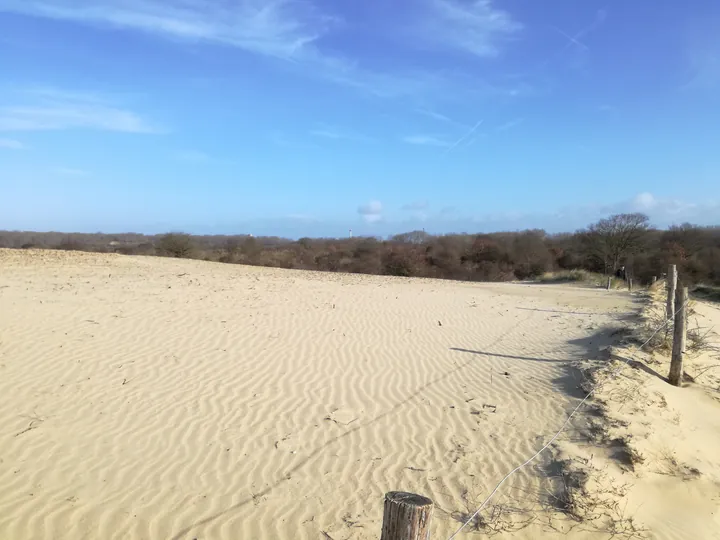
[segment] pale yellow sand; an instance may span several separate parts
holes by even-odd
[[[628,532],[631,518],[645,536],[616,536],[620,538],[651,538],[659,540],[720,539],[720,310],[716,304],[692,301],[689,328],[700,328],[705,342],[700,350],[694,351],[689,347],[684,363],[686,379],[681,388],[669,385],[666,380],[671,360],[668,351],[647,352],[634,346],[613,347],[614,369],[620,369],[618,377],[600,378],[601,385],[594,399],[604,410],[604,438],[612,444],[601,449],[591,444],[563,441],[561,457],[571,457],[584,471],[591,471],[601,481],[593,486],[594,491],[618,489],[625,494],[620,505],[612,511],[616,522]],[[655,313],[664,312],[665,292],[659,289],[654,296]],[[614,460],[623,448],[632,452],[632,463]],[[627,366],[622,360],[634,362],[634,367]]]
[[[287,271],[179,260],[45,251],[0,251],[0,539],[378,539],[385,491],[401,489],[428,495],[437,503],[432,539],[445,539],[458,525],[456,513],[481,501],[506,472],[532,454],[563,422],[567,411],[576,403],[577,383],[567,369],[569,362],[594,354],[609,338],[599,331],[608,324],[618,326],[632,306],[628,294],[566,287],[507,284],[480,284]],[[540,480],[529,471],[507,486],[532,498]],[[532,527],[512,538],[556,537],[545,529]]]

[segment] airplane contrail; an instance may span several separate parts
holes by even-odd
[[[452,145],[446,150],[445,155],[446,155],[459,145],[462,142],[472,135],[483,122],[485,120],[479,120],[473,127],[471,130],[461,137]]]

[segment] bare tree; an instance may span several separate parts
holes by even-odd
[[[617,214],[601,220],[587,228],[583,236],[584,243],[592,255],[600,259],[603,263],[605,270],[613,272],[617,270],[622,260],[636,253],[642,248],[646,233],[649,227],[649,219],[647,215],[640,213],[631,213],[627,214]]]

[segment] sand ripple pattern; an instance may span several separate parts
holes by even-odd
[[[463,283],[288,271],[188,261],[57,252],[0,250],[0,485],[0,539],[318,539],[324,530],[336,540],[378,538],[384,492],[395,488],[428,494],[444,509],[458,509],[466,491],[480,495],[533,450],[539,438],[552,431],[572,404],[567,364],[588,354],[599,330],[627,309],[616,294],[567,288]],[[457,525],[450,516],[439,513],[434,534],[440,539]]]

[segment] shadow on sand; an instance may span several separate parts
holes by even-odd
[[[331,438],[316,448],[287,471],[285,475],[264,489],[255,493],[224,509],[197,521],[179,531],[171,540],[180,540],[197,527],[214,522],[254,502],[256,498],[267,495],[291,479],[293,474],[323,452],[326,448],[360,430],[392,414],[412,401],[430,387],[477,361],[479,356],[489,356],[507,358],[522,361],[555,363],[562,366],[562,374],[554,379],[553,384],[567,396],[574,399],[583,399],[586,394],[582,387],[584,378],[581,370],[574,366],[574,361],[584,359],[600,359],[601,349],[615,342],[618,336],[612,334],[617,331],[617,327],[606,327],[588,337],[567,342],[576,349],[574,357],[563,360],[507,355],[485,351],[464,349],[451,347],[452,351],[466,354],[468,358],[443,374],[428,382],[384,412],[367,421]],[[615,320],[627,320],[636,318],[639,310],[634,310],[630,313],[622,315]],[[585,414],[594,414],[593,407],[588,407]]]

